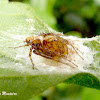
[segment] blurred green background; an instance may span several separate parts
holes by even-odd
[[[72,35],[83,38],[88,37],[92,37],[98,35],[100,35],[100,0],[8,0],[11,2],[15,1],[16,2],[20,2],[30,4],[34,9],[38,17],[40,18],[51,27],[56,30],[62,32],[67,35]],[[50,88],[43,93],[38,96],[34,97],[33,97],[29,100],[99,100],[100,98],[100,92],[99,90],[73,85],[66,84],[62,83],[57,86],[53,87]]]

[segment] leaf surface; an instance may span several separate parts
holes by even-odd
[[[32,56],[33,59],[35,64],[35,70],[32,69],[32,65],[28,56],[30,47],[25,47],[19,48],[13,49],[15,48],[10,48],[8,47],[13,47],[25,44],[23,41],[27,38],[25,37],[33,36],[33,34],[38,34],[51,32],[56,34],[57,32],[56,31],[52,29],[37,17],[33,8],[30,6],[26,4],[20,3],[10,3],[3,1],[0,4],[0,55],[0,94],[1,92],[0,99],[3,99],[2,100],[7,98],[9,100],[13,99],[14,100],[23,100],[21,99],[27,100],[33,96],[38,94],[42,92],[48,88],[52,86],[54,86],[62,82],[72,83],[74,84],[91,87],[91,88],[95,88],[100,89],[99,83],[100,83],[99,65],[100,61],[99,62],[100,54],[100,37],[95,37],[91,39],[83,39],[75,38],[76,40],[78,39],[83,46],[87,48],[91,51],[90,56],[90,57],[94,58],[88,64],[84,64],[87,63],[90,59],[86,59],[83,61],[78,61],[80,62],[79,67],[74,69],[59,63],[41,57],[34,54]],[[7,96],[2,95],[2,91],[6,91],[8,93],[15,93],[15,95]],[[85,55],[87,55],[87,52],[83,50]],[[78,56],[78,60],[80,59]]]

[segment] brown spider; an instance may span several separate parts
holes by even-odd
[[[60,58],[66,59],[68,61],[77,67],[79,67],[75,64],[64,55],[68,54],[68,50],[69,50],[68,46],[69,44],[82,59],[83,59],[78,53],[77,51],[78,49],[72,45],[69,41],[61,37],[60,36],[59,34],[47,33],[48,34],[43,33],[37,36],[35,36],[27,37],[25,42],[28,44],[20,46],[16,47],[13,48],[16,48],[25,46],[29,46],[29,45],[31,46],[29,54],[29,56],[33,66],[33,70],[34,69],[34,65],[33,61],[31,57],[31,54],[32,52],[45,58],[46,58],[62,63],[68,65],[68,63],[65,63],[60,60]]]

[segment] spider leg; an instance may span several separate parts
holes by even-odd
[[[33,66],[33,70],[34,69],[34,65],[31,55],[32,54],[32,50],[33,48],[32,47],[30,48],[29,57]]]
[[[80,58],[84,60],[77,51],[76,48],[77,47],[75,47],[71,44],[69,43],[73,48],[77,54],[78,56],[79,54]]]
[[[84,53],[80,51],[77,47],[73,47],[76,48],[81,54],[85,54]]]
[[[62,58],[68,61],[77,67],[79,67],[77,65],[70,60],[69,59],[68,60],[66,56],[62,56]]]
[[[10,48],[15,48],[13,49],[17,48],[26,46],[30,46],[27,44],[25,45],[14,47],[7,47]]]
[[[45,55],[42,53],[36,50],[33,50],[34,53],[41,56],[45,58],[50,59],[63,64],[68,65],[70,64],[67,63],[63,63],[65,62],[59,61],[59,60],[47,55]],[[71,64],[73,64],[78,67],[78,66],[73,63]],[[73,69],[74,67],[70,65]],[[72,62],[70,60],[67,61]]]
[[[53,60],[60,63],[67,65],[69,65],[68,63],[63,63],[65,62],[60,61],[57,59],[51,59]],[[72,62],[67,59],[67,60],[73,64],[78,67],[77,65],[76,65]],[[74,67],[70,65],[71,67],[74,68]]]
[[[75,51],[77,54],[78,56],[79,54],[80,58],[84,60],[80,55],[77,51],[78,50],[79,52],[83,54],[80,50],[72,45],[74,43],[71,41],[65,40],[65,39],[61,41],[66,42],[65,45],[69,45],[72,46],[72,47]],[[71,43],[69,42],[71,42],[73,43]],[[76,50],[76,49],[77,49],[77,50]]]
[[[56,53],[59,57],[62,57],[63,59],[65,59],[77,67],[79,67],[65,56],[57,52],[54,52],[52,51],[52,53]],[[60,62],[64,64],[67,64],[60,61],[58,60],[58,61],[55,59],[54,58],[51,58],[52,60],[56,60],[57,62]],[[48,50],[49,52],[51,52],[51,50],[49,50],[47,48],[44,48],[45,50]],[[49,56],[50,57],[50,56]],[[68,64],[67,65],[68,65]]]
[[[77,47],[73,47],[76,49],[82,54],[84,54],[84,53],[80,51]],[[70,43],[70,45],[74,46],[72,45],[73,43],[74,45],[73,41],[71,45]]]

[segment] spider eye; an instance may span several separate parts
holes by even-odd
[[[26,42],[29,43],[30,43],[30,40],[26,39]]]
[[[28,43],[30,43],[30,40],[28,40]]]

